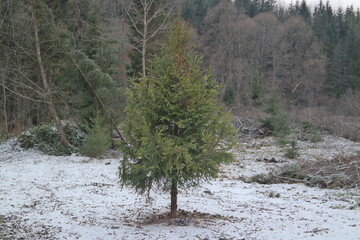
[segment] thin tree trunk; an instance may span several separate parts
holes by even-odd
[[[145,79],[146,77],[146,41],[147,40],[143,39],[142,50],[142,74]]]
[[[8,124],[7,107],[7,101],[6,96],[5,83],[4,78],[2,78],[3,90],[3,106],[4,116],[4,120],[5,134],[8,135]]]
[[[167,24],[169,18],[171,14],[176,1],[172,0],[163,1],[161,5],[157,5],[154,0],[141,0],[138,4],[131,0],[125,0],[121,1],[131,26],[134,28],[132,35],[132,37],[135,37],[135,44],[129,44],[141,54],[141,72],[144,79],[147,75],[146,69],[147,63],[147,59],[148,49],[149,43],[153,42],[155,37],[163,31]],[[154,28],[149,26],[154,22]],[[140,35],[137,38],[136,35]],[[141,25],[141,28],[138,26]]]
[[[145,79],[146,77],[146,55],[147,39],[148,29],[147,14],[144,14],[144,19],[143,21],[144,25],[144,29],[142,43],[142,50],[141,48],[142,56],[142,74]],[[144,6],[144,13],[148,10],[147,1],[145,1]]]
[[[171,210],[170,215],[171,217],[175,217],[177,214],[177,207],[178,209],[177,202],[177,194],[178,196],[177,182],[174,178],[172,181],[171,190]]]
[[[38,33],[39,32],[37,22],[37,21],[33,16],[34,27],[35,43],[37,60],[39,65],[41,77],[43,84],[45,96],[43,97],[45,98],[49,108],[51,114],[55,122],[56,127],[60,135],[60,141],[63,146],[67,147],[71,146],[70,145],[66,138],[64,131],[62,127],[61,122],[53,102],[52,98],[52,94],[49,85],[48,80],[43,63],[42,57],[41,54],[40,41]]]

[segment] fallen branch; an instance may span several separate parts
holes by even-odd
[[[306,233],[316,233],[324,231],[328,231],[331,229],[327,228],[319,229],[320,228],[315,228],[315,229],[308,231],[303,232]]]
[[[86,75],[81,69],[80,67],[72,57],[72,56],[69,55],[70,58],[73,63],[83,78],[83,79],[90,89],[101,106],[105,111],[106,112],[108,112],[108,110],[106,106],[96,92],[90,81],[88,79]],[[115,130],[118,134],[121,140],[125,142],[125,138],[117,127],[114,120],[110,114],[109,113],[110,120]]]
[[[286,177],[275,175],[274,176],[274,177],[279,179],[293,182],[301,182],[306,184],[310,184],[310,182],[306,180],[300,179],[298,179]]]

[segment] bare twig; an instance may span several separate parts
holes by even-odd
[[[22,94],[11,89],[6,86],[2,83],[0,83],[1,86],[10,92],[20,97],[34,102],[47,103],[47,101],[38,99],[35,99]]]

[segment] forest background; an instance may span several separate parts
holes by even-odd
[[[27,129],[52,120],[61,131],[61,120],[85,124],[88,134],[105,122],[116,128],[125,117],[124,110],[127,104],[125,93],[130,79],[146,75],[153,56],[160,51],[164,42],[164,37],[179,9],[182,18],[189,22],[192,28],[192,44],[195,50],[203,55],[205,68],[211,67],[215,78],[222,87],[218,102],[223,102],[235,115],[262,118],[281,111],[296,123],[308,123],[329,129],[359,141],[360,135],[348,124],[357,126],[360,107],[360,11],[351,7],[333,9],[329,3],[320,0],[312,12],[306,1],[296,1],[285,8],[280,6],[273,0],[180,0],[176,1],[152,0],[19,0],[0,0],[0,133],[3,138],[16,135]],[[69,144],[64,136],[61,141],[65,146]]]

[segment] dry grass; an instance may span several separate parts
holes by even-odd
[[[292,117],[296,122],[301,123],[307,123],[323,131],[329,132],[353,141],[360,141],[360,122],[359,117],[348,115],[340,115],[336,114],[332,111],[323,107],[314,107],[298,110],[292,111]]]
[[[321,179],[325,182],[325,186],[331,188],[353,188],[360,189],[360,153],[353,156],[348,157],[344,157],[340,156],[329,160],[319,161],[316,162],[312,165],[307,167],[305,166],[303,171],[309,175]]]

